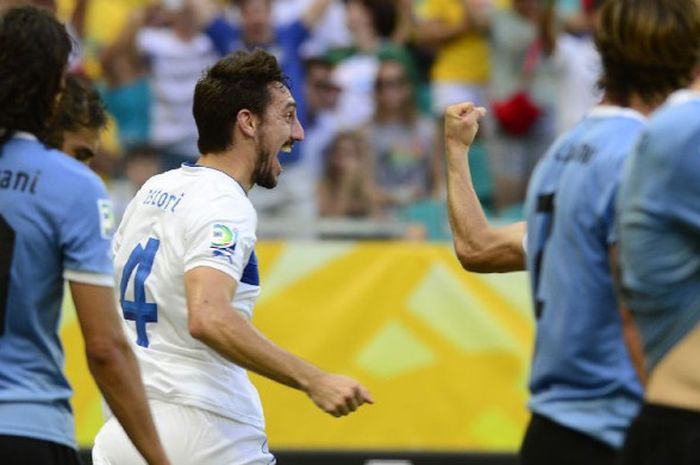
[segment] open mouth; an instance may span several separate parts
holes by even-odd
[[[290,153],[294,144],[293,142],[287,142],[281,147],[280,151],[286,153]]]

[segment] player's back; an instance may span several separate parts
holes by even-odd
[[[623,293],[642,335],[648,369],[652,370],[670,349],[696,328],[700,317],[700,92],[679,91],[652,117],[638,149],[631,155],[625,170],[618,203],[620,226],[620,258],[623,281]]]
[[[642,391],[625,348],[609,262],[609,249],[613,243],[614,201],[622,164],[644,126],[644,116],[632,110],[600,105],[589,112],[586,118],[560,139],[540,162],[530,183],[527,199],[528,249],[528,267],[531,271],[533,297],[537,315],[537,332],[530,386],[532,393],[531,410],[564,425],[592,436],[614,447],[621,446],[625,429],[637,411]]]
[[[227,274],[239,282],[233,301],[234,308],[250,318],[255,301],[260,292],[256,258],[254,253],[256,214],[243,189],[234,179],[218,170],[185,163],[181,168],[150,178],[129,205],[115,238],[115,267],[119,297],[127,332],[140,363],[147,392],[150,398],[203,408],[263,428],[262,412],[258,396],[244,369],[226,360],[215,351],[191,336],[188,329],[188,313],[184,285],[184,273],[199,266],[212,267]]]
[[[91,284],[112,286],[112,271],[109,253],[111,219],[108,199],[101,181],[83,164],[58,151],[48,149],[30,135],[19,133],[0,148],[0,317],[0,434],[27,436],[59,443],[74,447],[74,429],[69,401],[71,389],[62,372],[64,358],[58,334],[64,279]]]

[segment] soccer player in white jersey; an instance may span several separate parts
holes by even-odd
[[[262,50],[237,52],[216,63],[196,85],[193,110],[199,133],[200,160],[149,179],[132,201],[116,234],[114,248],[119,296],[127,333],[138,356],[151,406],[166,449],[176,464],[208,465],[213,464],[268,465],[276,461],[267,448],[263,414],[259,397],[247,374],[247,369],[306,393],[319,408],[335,416],[346,415],[372,400],[367,390],[351,378],[325,372],[272,343],[250,323],[254,303],[261,290],[255,249],[256,213],[246,194],[255,185],[273,189],[282,170],[277,154],[303,138],[303,130],[296,116],[296,105],[275,58]],[[93,456],[95,464],[128,465],[142,463],[115,421],[109,419],[96,438]]]
[[[64,356],[58,335],[64,280],[68,281],[85,342],[88,365],[106,400],[142,453],[153,464],[168,464],[150,416],[137,364],[123,332],[113,299],[113,269],[110,258],[111,212],[107,194],[101,180],[83,164],[47,145],[52,119],[63,82],[71,44],[65,29],[49,12],[30,7],[9,9],[0,19],[0,460],[3,465],[66,465],[79,463],[75,443],[75,430],[70,403],[71,388],[63,372]]]
[[[639,329],[644,350],[648,379],[645,401],[640,414],[631,425],[623,452],[622,465],[691,465],[700,463],[700,372],[697,368],[700,355],[700,69],[692,87],[673,93],[665,105],[653,115],[640,143],[630,156],[621,181],[618,205],[622,294]],[[700,15],[696,21],[696,40],[700,39]],[[687,59],[700,59],[697,53]]]
[[[481,272],[522,270],[526,262],[531,274],[533,298],[537,320],[537,330],[530,382],[532,417],[521,448],[520,459],[522,465],[542,465],[613,464],[626,432],[641,403],[642,387],[624,342],[623,332],[633,333],[624,324],[618,310],[609,259],[615,246],[613,227],[615,195],[623,161],[644,127],[645,117],[671,92],[689,81],[693,67],[687,57],[697,53],[697,30],[695,26],[695,0],[609,0],[603,5],[595,39],[602,57],[604,100],[577,125],[561,137],[542,158],[530,181],[526,206],[527,222],[499,228],[489,226],[472,188],[465,156],[483,110],[466,103],[449,108],[445,118],[446,146],[448,150],[448,200],[457,256],[467,270]]]

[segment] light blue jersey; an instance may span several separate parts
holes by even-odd
[[[626,164],[619,197],[620,260],[623,279],[623,293],[641,333],[649,371],[653,369],[669,350],[695,328],[700,320],[700,92],[679,91],[652,117],[640,143]]]
[[[623,340],[622,327],[609,264],[609,248],[613,244],[614,202],[623,162],[645,125],[645,118],[636,111],[610,106],[597,106],[581,122],[557,141],[539,163],[529,185],[526,204],[528,232],[528,268],[531,272],[532,290],[537,317],[537,329],[530,385],[531,393],[530,410],[564,426],[586,434],[616,448],[622,447],[626,429],[638,410],[642,397],[642,391]]]
[[[62,372],[64,357],[58,334],[64,279],[89,284],[113,286],[113,279],[110,255],[111,211],[105,189],[99,178],[83,164],[58,151],[48,149],[30,135],[19,133],[0,148],[0,434],[35,438],[75,447],[74,428],[70,404],[71,389]]]

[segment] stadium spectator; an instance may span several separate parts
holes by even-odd
[[[372,122],[368,128],[370,151],[374,157],[376,181],[385,199],[385,206],[396,215],[401,207],[429,197],[433,183],[435,152],[435,127],[432,118],[420,115],[417,105],[414,85],[403,62],[392,59],[383,59],[380,64],[375,84],[376,111]]]
[[[307,167],[307,171],[315,185],[321,175],[323,168],[323,155],[326,148],[331,142],[338,130],[337,116],[335,112],[340,91],[339,87],[333,80],[333,66],[330,61],[324,58],[310,58],[305,61],[306,78],[305,83],[306,115],[303,119],[306,123],[305,128],[305,137],[301,147],[303,164]]]
[[[120,223],[128,205],[146,181],[160,172],[162,155],[156,148],[148,145],[133,145],[126,150],[123,159],[123,167],[120,176],[110,180],[108,187],[109,194],[113,205],[114,215],[116,224]]]
[[[329,58],[335,65],[334,80],[342,89],[338,104],[337,113],[340,125],[343,129],[352,130],[361,128],[370,121],[375,111],[374,86],[380,60],[384,57],[392,57],[405,62],[412,72],[412,79],[415,79],[414,65],[410,56],[404,47],[392,41],[397,22],[397,9],[393,0],[348,0],[346,6],[346,16],[347,24],[352,36],[352,43],[350,47],[334,50],[329,54]]]
[[[200,31],[194,17],[194,7],[187,0],[175,0],[136,10],[126,24],[119,37],[113,42],[105,54],[130,57],[135,53],[147,59],[150,66],[150,85],[153,97],[150,113],[150,142],[164,153],[164,169],[178,167],[181,162],[194,159],[197,153],[197,130],[191,113],[192,103],[192,90],[204,69],[215,61],[216,54],[213,42]],[[133,75],[125,81],[134,83]]]
[[[381,200],[378,189],[374,181],[373,165],[365,137],[359,132],[339,132],[328,148],[325,157],[324,174],[320,181],[318,191],[318,205],[320,217],[375,218],[381,215]]]
[[[586,117],[554,144],[540,162],[529,186],[526,208],[528,225],[522,223],[493,229],[484,216],[469,180],[469,170],[463,156],[476,132],[478,115],[484,114],[469,104],[452,107],[446,117],[446,142],[448,149],[448,198],[456,252],[464,268],[480,272],[523,270],[525,261],[532,278],[532,297],[537,319],[536,341],[530,383],[532,417],[520,451],[521,464],[613,464],[625,438],[626,430],[640,407],[642,395],[639,372],[640,353],[629,353],[623,339],[634,331],[619,314],[609,260],[615,254],[614,209],[617,186],[625,157],[635,145],[650,112],[691,75],[696,62],[688,59],[688,43],[697,48],[697,17],[693,0],[617,0],[604,3],[595,39],[604,64],[601,84],[604,89],[603,104],[592,109]]]
[[[536,0],[514,0],[512,10],[498,9],[483,10],[488,14],[476,17],[480,27],[488,32],[491,54],[492,71],[489,90],[492,101],[492,115],[495,123],[494,135],[488,139],[488,152],[494,185],[494,206],[499,212],[524,201],[527,183],[536,164],[556,136],[555,100],[556,72],[552,56],[555,47],[554,12],[552,2],[540,2]]]
[[[48,146],[52,120],[65,75],[71,43],[65,28],[47,11],[28,6],[7,10],[0,21],[0,136],[0,169],[3,173],[0,189],[0,355],[0,455],[6,465],[34,463],[62,465],[79,463],[70,401],[71,390],[63,372],[63,354],[58,332],[65,278],[69,284],[85,342],[88,365],[106,401],[149,464],[168,464],[148,409],[136,362],[120,327],[112,293],[113,275],[110,253],[112,218],[106,191],[100,179],[83,164]]]
[[[268,450],[260,399],[245,370],[250,370],[279,383],[305,392],[320,409],[334,416],[346,415],[372,400],[365,388],[351,378],[327,373],[272,343],[250,323],[260,288],[258,264],[255,251],[257,216],[246,194],[256,185],[273,189],[282,170],[277,153],[303,138],[303,130],[295,114],[295,104],[275,57],[261,50],[235,52],[216,63],[196,85],[193,110],[200,135],[198,143],[202,154],[198,161],[149,179],[132,202],[115,238],[115,265],[121,281],[121,304],[125,317],[125,330],[136,348],[154,415],[168,452],[182,465],[234,463],[269,464],[276,462]],[[93,452],[96,464],[138,462],[137,455],[114,420],[110,418],[97,435]],[[135,291],[127,290],[133,277]],[[150,301],[143,300],[145,287]]]
[[[596,49],[593,37],[599,9],[603,5],[603,0],[582,0],[582,11],[576,32],[567,31],[557,37],[553,58],[556,76],[555,113],[557,121],[557,134],[561,134],[572,127],[583,118],[586,112],[601,100],[601,92],[597,85],[597,81],[601,71],[600,55]]]

